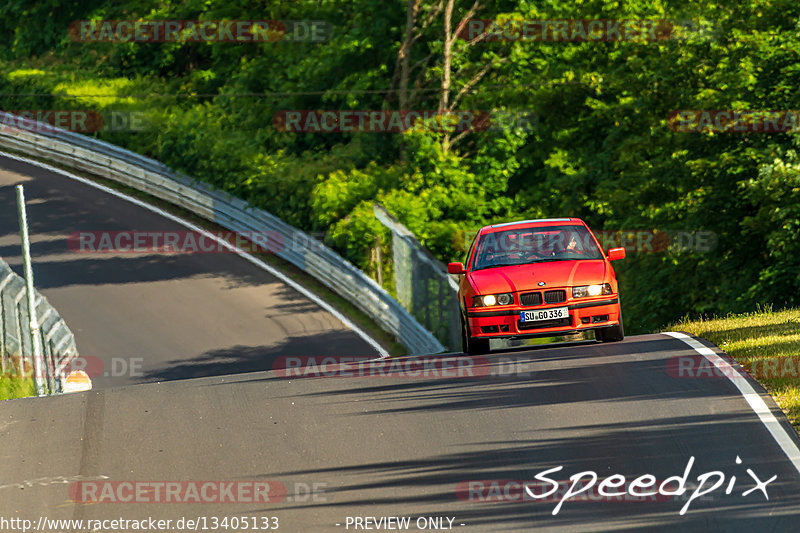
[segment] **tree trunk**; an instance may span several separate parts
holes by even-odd
[[[404,40],[399,50],[398,55],[400,74],[398,98],[399,108],[402,111],[406,110],[408,103],[408,86],[410,74],[410,65],[411,47],[418,9],[421,0],[408,0],[406,25],[405,30]]]
[[[449,150],[450,140],[450,134],[448,130],[447,120],[445,116],[450,111],[449,106],[449,101],[451,81],[451,61],[453,38],[451,34],[452,16],[454,5],[454,0],[447,0],[444,12],[443,58],[442,76],[439,109],[440,116],[439,118],[442,122],[444,133],[442,140],[442,148],[445,153]]]

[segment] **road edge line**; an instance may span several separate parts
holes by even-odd
[[[709,348],[705,346],[692,336],[679,332],[664,332],[663,334],[682,341],[708,360],[715,368],[722,368],[724,373],[727,378],[739,391],[770,434],[795,468],[800,474],[800,449],[794,439],[780,423],[760,395],[746,379],[734,379],[734,374],[738,376],[738,372],[724,359]],[[733,372],[724,372],[726,370],[730,370]]]
[[[376,350],[381,358],[388,358],[389,354],[378,342],[341,313],[314,293],[304,287],[273,267],[204,229],[190,222],[150,204],[121,192],[70,172],[39,161],[0,151],[0,157],[4,157],[29,164],[64,176],[90,186],[141,207],[199,233],[213,240],[276,277],[334,316]]]

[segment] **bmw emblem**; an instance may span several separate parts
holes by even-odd
[[[544,281],[540,281],[539,283],[538,281],[538,286],[542,287],[545,286],[545,282]]]

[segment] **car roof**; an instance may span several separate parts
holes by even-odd
[[[580,218],[558,218],[538,219],[517,221],[491,225],[481,228],[479,234],[493,233],[499,231],[522,229],[529,227],[537,227],[553,225],[554,222],[560,225],[586,225]]]

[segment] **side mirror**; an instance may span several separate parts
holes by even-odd
[[[612,261],[623,259],[626,257],[626,250],[623,246],[619,248],[613,248],[608,250],[607,258]]]
[[[449,263],[448,266],[448,273],[451,274],[462,274],[466,273],[465,269],[463,264],[459,262],[455,262],[453,263]]]

